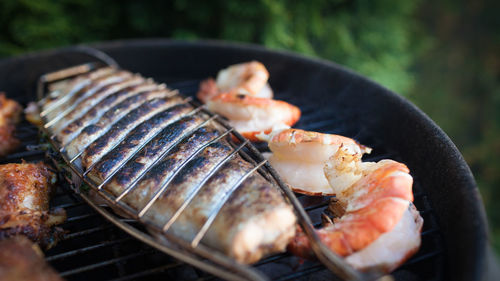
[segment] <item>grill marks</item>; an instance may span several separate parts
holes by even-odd
[[[201,122],[200,118],[196,119],[192,117],[181,120],[169,126],[169,125],[194,109],[189,104],[180,104],[157,114],[150,119],[141,124],[129,133],[126,138],[122,141],[112,150],[105,155],[95,166],[89,176],[93,175],[103,181],[113,172],[126,160],[130,157],[136,148],[142,144],[147,143],[145,149],[152,157],[166,144],[170,141],[169,137],[173,138],[180,135],[190,124],[196,124],[195,121]],[[155,136],[158,132],[161,134],[148,143],[149,139]]]
[[[182,101],[180,97],[169,98],[177,93],[164,89],[159,90],[149,91],[142,92],[125,100],[107,111],[93,124],[89,125],[81,130],[80,134],[78,135],[66,146],[67,150],[67,154],[69,158],[73,158],[95,140],[109,130],[109,128],[129,113],[144,104],[156,99],[171,99],[174,103]]]
[[[149,152],[149,149],[145,148],[134,160],[129,162],[114,178],[105,188],[116,196],[119,196],[122,192],[126,192],[126,188],[136,181],[135,185],[132,191],[125,196],[124,202],[128,203],[135,208],[140,209],[144,207],[152,196],[158,192],[171,178],[186,161],[195,154],[198,149],[211,140],[217,137],[218,131],[202,127],[194,132],[189,138],[185,139],[174,147],[167,144],[179,138],[180,133],[175,133],[167,134],[158,139],[163,147],[162,152],[168,151],[170,152],[152,167],[150,165],[158,159],[150,159],[148,154],[152,154],[157,151]],[[148,165],[151,167],[149,171],[141,178],[137,177],[141,172],[146,170]],[[193,117],[191,123],[195,123]],[[170,190],[170,185],[167,190]],[[191,163],[192,161],[186,162]]]
[[[107,97],[99,103],[92,107],[82,116],[73,120],[59,132],[58,139],[63,145],[67,143],[85,127],[96,122],[105,112],[129,97],[137,94],[144,91],[151,91],[159,87],[155,84],[151,82],[146,84],[136,85],[130,86]]]
[[[65,103],[67,105],[69,101],[74,95],[84,93],[80,91],[83,87],[87,86],[97,79],[103,77],[107,77],[112,74],[117,72],[116,68],[107,67],[105,68],[99,69],[91,72],[85,75],[80,76],[73,80],[69,82],[65,81],[58,82],[50,85],[49,87],[51,94],[46,98],[41,101],[42,111],[50,111],[61,105]]]
[[[110,149],[111,149],[119,142],[133,129],[138,125],[155,115],[155,114],[167,109],[174,105],[182,102],[182,100],[179,96],[178,98],[164,99],[155,99],[142,105],[129,113],[112,126],[108,131],[86,148],[82,156],[82,163],[86,170],[87,169],[98,160]]]
[[[69,113],[71,109],[75,107],[86,98],[91,96],[102,88],[110,84],[119,82],[133,75],[129,72],[123,71],[118,71],[102,76],[90,81],[90,83],[83,84],[78,91],[78,87],[74,88],[75,92],[71,92],[68,94],[69,98],[65,99],[65,102],[59,105],[47,115],[47,121],[51,121],[54,122],[56,117]]]
[[[197,193],[172,225],[168,231],[176,235],[182,235],[187,241],[191,241],[206,222],[210,215],[219,211],[217,207],[218,203],[226,195],[234,190],[234,186],[244,174],[254,168],[251,164],[238,157],[234,157],[226,163],[212,176],[208,180],[197,192]],[[180,206],[185,198],[193,191],[188,187],[186,191],[179,188],[185,186],[176,181],[177,185],[170,186],[170,192],[161,197],[162,203],[156,206],[165,208],[171,204],[174,206]],[[211,153],[224,154],[226,151],[226,147],[211,147]],[[204,178],[206,170],[201,168],[199,173],[193,181],[198,182]],[[222,150],[215,152],[212,150]]]
[[[109,84],[103,87],[92,95],[87,97],[75,106],[70,107],[71,111],[69,112],[52,127],[53,132],[58,132],[66,126],[73,120],[81,117],[93,107],[101,101],[108,96],[121,90],[129,88],[129,87],[138,85],[144,82],[144,78],[137,76],[132,77],[126,77],[121,81]]]

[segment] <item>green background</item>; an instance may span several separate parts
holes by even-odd
[[[0,58],[31,51],[68,45],[117,39],[148,37],[163,37],[193,40],[200,38],[221,39],[261,44],[271,48],[291,50],[315,57],[321,57],[350,67],[413,101],[444,129],[464,155],[476,178],[488,212],[493,243],[500,252],[500,208],[496,206],[500,196],[500,18],[500,1],[448,0],[443,1],[359,0],[332,0],[286,1],[282,0],[236,1],[141,1],[69,0],[57,1],[1,0],[0,5]]]

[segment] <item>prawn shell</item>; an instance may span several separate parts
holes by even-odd
[[[332,196],[336,195],[332,192],[318,192],[310,191],[299,188],[295,188],[292,186],[290,186],[290,187],[294,192],[310,196]]]
[[[216,84],[220,92],[228,92],[230,93],[257,96],[259,93],[265,86],[269,77],[269,73],[264,65],[257,61],[251,61],[249,62],[232,65],[225,69],[222,69],[218,74],[216,80]]]

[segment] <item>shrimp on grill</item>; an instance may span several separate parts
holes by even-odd
[[[20,116],[22,111],[22,107],[16,102],[10,99],[6,98],[5,94],[0,92],[0,157],[4,156],[13,151],[20,145],[20,141],[14,136],[15,124],[20,123]]]
[[[209,109],[229,119],[229,123],[239,132],[244,136],[252,141],[257,141],[256,135],[262,133],[269,133],[275,128],[292,126],[297,122],[301,114],[299,108],[283,101],[273,100],[273,93],[267,81],[269,77],[269,73],[263,64],[253,60],[252,62],[237,64],[222,70],[218,73],[217,80],[207,79],[200,84],[200,89],[197,95],[198,99],[207,104]]]
[[[291,126],[299,120],[301,113],[299,108],[283,101],[244,95],[225,93],[217,96],[207,102],[208,109],[229,119],[229,124],[232,126],[245,137],[253,141],[258,141],[257,135],[263,133],[270,133],[274,128],[286,126]]]
[[[200,89],[197,95],[198,99],[205,103],[221,93],[228,93],[253,96],[272,99],[273,93],[268,83],[269,73],[262,63],[255,61],[251,61],[251,62],[236,64],[220,71],[217,76],[216,80],[210,78],[203,81],[200,85]]]
[[[277,171],[286,183],[296,192],[308,195],[333,195],[333,191],[324,174],[323,167],[328,159],[337,152],[340,147],[357,154],[370,153],[371,149],[360,144],[352,139],[338,135],[330,134],[325,134],[297,129],[283,129],[274,131],[269,135],[261,134],[257,136],[260,140],[267,141],[272,154],[267,154],[270,163]]]
[[[378,162],[361,162],[361,153],[350,150],[342,146],[337,151],[326,163],[324,167],[325,174],[336,198],[329,206],[334,216],[334,220],[325,219],[326,225],[317,231],[318,236],[326,246],[336,253],[344,257],[349,264],[360,270],[374,268],[387,272],[392,271],[418,250],[421,242],[420,233],[423,224],[423,220],[412,203],[413,199],[412,188],[413,180],[409,173],[409,169],[403,164],[392,160],[382,160]],[[312,258],[313,254],[308,240],[302,231],[298,231],[297,235],[288,246],[288,250],[298,256],[305,258]]]

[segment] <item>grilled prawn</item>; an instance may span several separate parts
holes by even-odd
[[[252,96],[272,99],[273,95],[272,90],[267,82],[269,78],[269,73],[262,63],[255,61],[251,61],[251,62],[236,64],[220,71],[217,76],[216,81],[211,78],[203,81],[200,85],[200,89],[197,94],[198,99],[205,103],[221,93],[227,93]]]
[[[256,135],[263,133],[269,133],[273,128],[293,125],[299,120],[301,113],[299,108],[283,101],[275,100],[264,98],[254,97],[246,95],[225,94],[221,94],[207,102],[208,109],[221,115],[229,119],[229,124],[233,127],[245,137],[253,141],[259,140]]]
[[[358,269],[377,267],[385,271],[391,271],[419,249],[420,243],[420,233],[423,221],[412,203],[413,199],[412,187],[413,181],[405,164],[390,160],[382,160],[378,162],[361,162],[361,156],[372,150],[351,139],[336,135],[324,134],[294,129],[285,129],[260,137],[267,140],[272,153],[269,161],[285,180],[289,184],[297,191],[311,195],[337,195],[329,206],[335,217],[333,221],[326,219],[326,225],[317,231],[318,236],[331,250],[342,256],[346,257],[346,261]],[[314,255],[306,236],[299,230],[297,235],[288,247],[289,251],[298,256],[312,259]]]
[[[46,112],[43,116],[45,124],[64,148],[63,152],[97,186],[114,196],[116,201],[127,205],[141,216],[165,231],[188,241],[197,240],[223,252],[243,263],[251,263],[268,254],[283,251],[295,232],[295,216],[290,205],[286,203],[277,187],[254,170],[255,166],[242,158],[228,135],[224,135],[219,125],[199,109],[194,108],[186,99],[165,87],[155,86],[150,80],[118,70],[99,70],[52,87],[60,94],[50,94],[59,98],[50,99],[50,105],[41,104]],[[109,82],[117,75],[119,81]],[[60,111],[55,108],[55,103],[62,107]],[[96,96],[100,101],[91,101]]]
[[[203,81],[200,85],[200,89],[197,95],[198,99],[205,103],[210,110],[227,118],[232,126],[245,137],[253,141],[257,141],[256,135],[263,133],[269,133],[272,129],[285,126],[292,126],[299,120],[301,113],[298,107],[282,101],[272,99],[272,92],[267,82],[269,74],[265,67],[261,63],[253,61],[254,62],[243,63],[231,66],[226,69],[220,71],[217,77],[217,83],[210,79]]]
[[[342,148],[326,162],[325,173],[338,200],[333,207],[337,216],[333,221],[317,231],[318,237],[331,249],[338,254],[345,257],[347,262],[359,269],[364,269],[376,267],[387,272],[393,270],[419,249],[421,241],[420,236],[423,220],[412,203],[413,199],[412,188],[413,181],[408,169],[405,165],[391,160],[382,160],[378,162],[361,162],[360,154],[353,154]],[[301,257],[310,258],[312,253],[307,238],[300,232],[288,246],[291,252]]]
[[[271,164],[279,173],[285,182],[296,192],[311,195],[333,195],[334,193],[324,174],[323,169],[325,162],[341,148],[360,155],[371,152],[371,149],[358,143],[352,139],[338,135],[329,134],[325,134],[297,129],[286,128],[276,130],[269,134],[262,134],[257,136],[262,140],[267,141],[272,154],[266,154]]]

